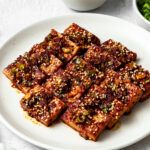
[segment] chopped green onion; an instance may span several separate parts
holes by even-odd
[[[144,17],[148,20],[150,21],[150,0],[139,0],[137,3],[139,10]]]
[[[24,70],[25,67],[24,64],[19,64],[19,70]]]

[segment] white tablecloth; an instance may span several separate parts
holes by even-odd
[[[62,0],[0,0],[0,46],[2,46],[4,42],[8,40],[11,36],[23,28],[31,24],[47,18],[49,18],[61,15],[76,13],[78,13],[72,10],[71,10],[65,6]],[[137,22],[134,11],[133,12],[132,5],[132,0],[107,0],[107,1],[102,7],[95,10],[90,13],[99,13],[111,15],[119,17],[134,23],[136,24]],[[20,138],[7,129],[1,122],[0,125],[0,143],[1,141],[4,143],[5,147],[6,150],[42,150],[42,149],[32,145],[25,141]],[[125,150],[150,150],[150,136],[135,144],[124,149]]]

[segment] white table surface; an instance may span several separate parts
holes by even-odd
[[[20,30],[31,24],[47,18],[49,18],[61,15],[76,13],[78,13],[72,10],[71,10],[65,6],[62,0],[0,0],[0,47],[14,34]],[[101,7],[91,12],[92,13],[99,13],[106,14],[119,17],[129,21],[135,24],[139,23],[141,22],[137,22],[136,16],[133,10],[132,5],[132,0],[107,0],[107,2]],[[43,150],[23,140],[14,134],[10,131],[1,123],[0,124],[0,142],[3,142],[6,150]],[[150,150],[150,136],[149,136],[137,143],[124,149],[125,150]]]

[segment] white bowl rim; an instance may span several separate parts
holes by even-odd
[[[136,13],[145,23],[150,25],[150,21],[147,20],[140,12],[138,8],[137,3],[138,0],[133,0],[133,6]]]

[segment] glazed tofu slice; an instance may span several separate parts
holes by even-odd
[[[64,37],[66,36],[64,36],[56,31],[56,30],[53,29],[49,35],[45,38],[45,42],[47,43],[47,47],[46,48],[50,53],[54,55],[64,63],[66,63],[72,59],[77,53],[79,49],[79,48],[76,44],[69,40]]]
[[[45,79],[45,74],[36,66],[32,66],[26,58],[22,56],[19,56],[14,62],[6,67],[3,71],[4,74],[9,78],[12,83],[14,87],[18,89],[24,93],[27,93],[30,89],[34,88],[34,86],[42,84]]]
[[[87,115],[85,114],[89,114],[89,110],[81,107],[70,106],[67,110],[61,117],[62,121],[69,126],[79,132],[80,135],[86,139],[87,139],[91,140],[96,141],[101,132],[102,132],[108,123],[110,119],[110,117],[107,117],[103,111],[95,110],[94,115],[94,116]],[[83,121],[87,119],[89,121]],[[91,119],[88,119],[89,118]]]
[[[67,65],[66,70],[66,72],[72,76],[76,81],[80,82],[80,85],[84,85],[82,86],[86,89],[88,89],[93,83],[98,84],[102,81],[104,77],[104,73],[99,71],[94,67],[90,64],[83,60],[81,57],[77,56],[73,58],[71,62]]]
[[[135,61],[137,57],[136,53],[133,52],[128,49],[126,48],[128,47],[126,47],[119,42],[117,42],[111,39],[108,40],[101,44],[101,48],[105,51],[109,52],[111,55],[115,56],[115,58],[123,64],[125,64],[132,61]]]
[[[84,97],[84,103],[87,104],[91,104],[93,106],[92,102],[93,104],[94,102],[95,107],[94,105],[95,109],[97,107],[101,109],[106,115],[110,117],[110,119],[107,125],[109,128],[113,126],[120,118],[124,113],[126,109],[125,110],[124,103],[118,99],[117,98],[114,94],[114,93],[109,90],[100,85],[99,86],[95,85],[92,86],[88,92]],[[106,84],[105,86],[107,86]]]
[[[100,46],[99,46],[94,45],[90,46],[84,55],[84,60],[89,63],[96,67],[98,70],[103,71],[107,71],[105,70],[109,69],[115,70],[120,67],[121,63],[121,62],[116,59],[113,55],[109,54],[109,52],[105,51],[102,50]]]
[[[134,62],[132,62],[128,64],[123,68],[121,68],[119,72],[120,74],[120,76],[121,74],[123,78],[128,81],[129,80],[134,84],[138,86],[143,92],[142,96],[140,100],[141,101],[143,101],[149,98],[150,96],[150,74],[148,70],[145,70],[141,67],[143,66],[138,65]]]
[[[83,93],[85,90],[83,85],[82,85],[68,74],[63,70],[61,69],[59,70],[50,78],[46,81],[45,86],[46,87],[48,91],[52,92],[53,94],[54,95],[59,98],[68,105],[69,105],[75,101],[79,98],[80,98]]]
[[[142,95],[142,90],[137,86],[136,85],[129,82],[128,83],[123,79],[122,78],[118,73],[112,70],[108,70],[106,74],[106,78],[100,85],[100,87],[111,93],[117,99],[124,104],[124,111],[119,115],[130,112],[133,107],[134,106],[136,102],[138,102]],[[108,127],[111,128],[118,120],[121,116],[116,118],[114,115],[113,121],[109,123]]]
[[[56,29],[51,29],[50,33],[45,37],[44,42],[45,43],[46,42],[47,43],[55,39],[55,38],[62,37],[62,34],[55,30]]]
[[[137,101],[141,98],[142,92],[142,90],[137,86],[136,85],[129,82],[127,84],[126,80],[123,79],[121,75],[118,75],[120,74],[112,70],[108,70],[106,74],[106,79],[102,82],[100,86],[106,90],[107,90],[113,93],[114,96],[125,104],[126,110],[126,112],[129,112]]]
[[[24,57],[26,57],[30,63],[31,65],[35,65],[37,66],[48,76],[52,75],[52,74],[62,66],[62,62],[60,60],[50,53],[50,51],[46,49],[46,45],[44,42],[39,44],[34,45],[30,51],[26,53],[25,53]]]
[[[53,55],[51,55],[49,59],[49,62],[41,64],[40,69],[44,72],[45,72],[46,75],[50,76],[51,75],[61,67],[63,63],[57,58]]]
[[[46,126],[47,126],[51,125],[56,118],[61,114],[65,107],[65,105],[61,100],[57,98],[52,96],[53,95],[44,88],[42,87],[36,87],[33,89],[28,93],[24,96],[20,102],[21,106],[23,109],[23,110],[27,112],[29,116],[30,116]]]
[[[89,46],[93,44],[98,45],[100,45],[100,41],[98,37],[97,37],[93,34],[85,29],[74,23],[72,23],[66,30],[65,28],[64,34],[69,40],[77,44],[80,48],[84,49],[89,47]]]
[[[123,106],[123,104],[112,96],[112,95],[96,85],[95,85],[90,88],[90,90],[84,96],[84,97],[72,105],[70,105],[66,112],[62,115],[61,119],[68,125],[79,132],[81,136],[82,136],[86,139],[88,139],[96,141],[100,134],[105,128],[112,119],[112,116],[115,115],[115,117],[120,116],[118,115],[122,112]]]

